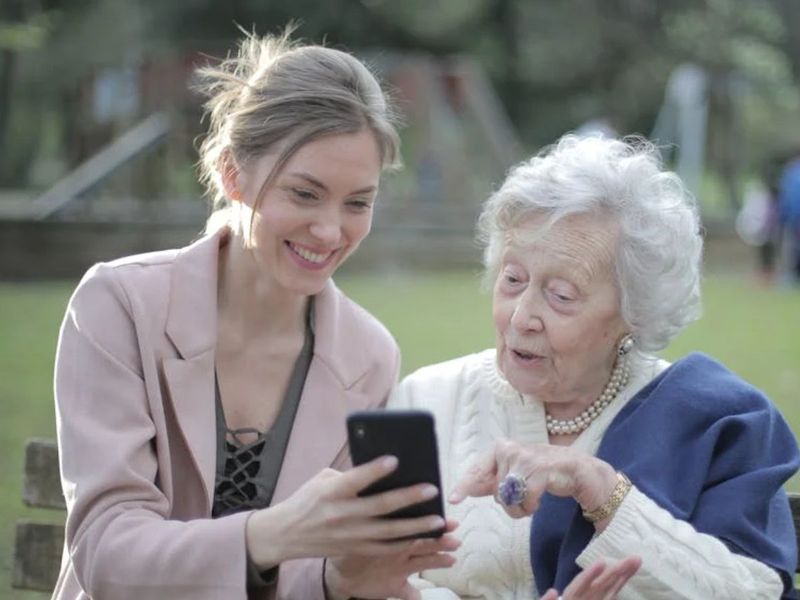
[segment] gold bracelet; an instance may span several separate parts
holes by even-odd
[[[617,471],[617,482],[608,500],[599,507],[593,510],[589,511],[584,510],[582,513],[584,518],[591,523],[602,520],[613,514],[620,505],[632,487],[632,484],[625,474]]]

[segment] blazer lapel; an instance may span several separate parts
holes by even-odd
[[[214,352],[212,350],[191,359],[173,358],[164,360],[164,373],[176,420],[203,485],[205,500],[204,512],[210,513],[213,500],[214,481],[216,473],[216,453],[214,381]]]
[[[314,354],[305,383],[273,497],[273,504],[285,499],[305,482],[323,469],[331,466],[346,444],[346,417],[349,412],[369,408],[370,397],[352,388],[365,373],[366,365],[358,363],[356,357],[361,353],[347,353],[347,347],[360,341],[353,334],[351,309],[343,301],[341,293],[330,280],[323,291],[315,297],[315,341]]]
[[[171,283],[166,332],[178,351],[179,357],[164,359],[164,374],[175,418],[204,487],[206,504],[205,509],[209,515],[212,506],[216,463],[216,452],[214,378],[217,319],[217,264],[220,244],[225,242],[227,230],[223,229],[217,234],[205,237],[181,251],[175,260]]]
[[[315,357],[310,367],[272,500],[273,504],[284,500],[304,483],[326,467],[330,467],[346,444],[346,414],[351,411],[368,407],[368,396],[359,392],[344,390],[335,376]]]

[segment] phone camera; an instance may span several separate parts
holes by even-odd
[[[360,439],[364,439],[366,435],[366,431],[364,425],[362,424],[356,424],[354,430],[354,431],[356,438]]]

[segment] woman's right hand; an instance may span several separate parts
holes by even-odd
[[[455,558],[451,553],[460,546],[460,541],[453,536],[446,534],[436,538],[419,538],[404,550],[393,555],[367,556],[354,555],[332,558],[327,561],[324,575],[327,600],[337,600],[350,598],[373,599],[421,600],[421,594],[408,580],[409,576],[424,570],[447,568],[455,564]],[[459,524],[455,521],[448,519],[446,532],[452,532]]]
[[[555,589],[548,590],[541,600],[615,600],[619,592],[632,576],[637,572],[641,565],[641,559],[637,557],[629,557],[613,566],[608,566],[602,561],[598,561],[575,577],[560,596]]]
[[[380,517],[399,509],[435,497],[440,491],[430,484],[421,484],[365,497],[358,497],[358,493],[397,468],[397,458],[384,456],[345,472],[325,469],[307,482],[285,501],[268,508],[254,512],[247,521],[246,538],[248,554],[255,565],[264,570],[290,559],[309,557],[332,557],[350,555],[382,556],[404,552],[414,541],[397,539],[444,528],[446,523],[440,516],[428,516],[410,519],[384,519]]]

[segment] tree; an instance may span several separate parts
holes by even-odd
[[[14,173],[10,156],[11,139],[9,126],[16,86],[18,60],[20,53],[35,50],[43,46],[49,30],[52,15],[31,3],[9,0],[0,6],[0,185]]]
[[[278,30],[292,20],[300,21],[300,36],[357,51],[376,48],[426,53],[442,57],[465,53],[474,56],[489,73],[525,143],[533,150],[593,117],[604,116],[622,133],[651,133],[671,71],[687,61],[706,69],[711,79],[710,163],[730,185],[728,194],[735,206],[737,173],[769,144],[768,134],[790,137],[792,127],[776,125],[774,115],[795,112],[800,68],[800,28],[785,26],[800,19],[800,4],[795,0],[565,0],[555,3],[548,0],[410,0],[401,3],[389,0],[273,0],[231,0],[223,3],[212,0],[75,0],[63,5],[34,50],[13,51],[18,69],[8,68],[8,50],[0,64],[0,77],[13,76],[13,85],[4,87],[6,102],[0,96],[0,141],[8,118],[8,96],[32,98],[70,115],[77,101],[76,84],[98,68],[147,60],[158,61],[179,49],[198,50],[217,55],[226,51],[240,34],[236,25],[262,33]],[[10,5],[19,10],[22,0],[7,0],[0,11],[0,22],[29,23],[36,13],[10,15]],[[43,71],[49,74],[43,85],[28,74]],[[752,138],[752,149],[742,142]]]

